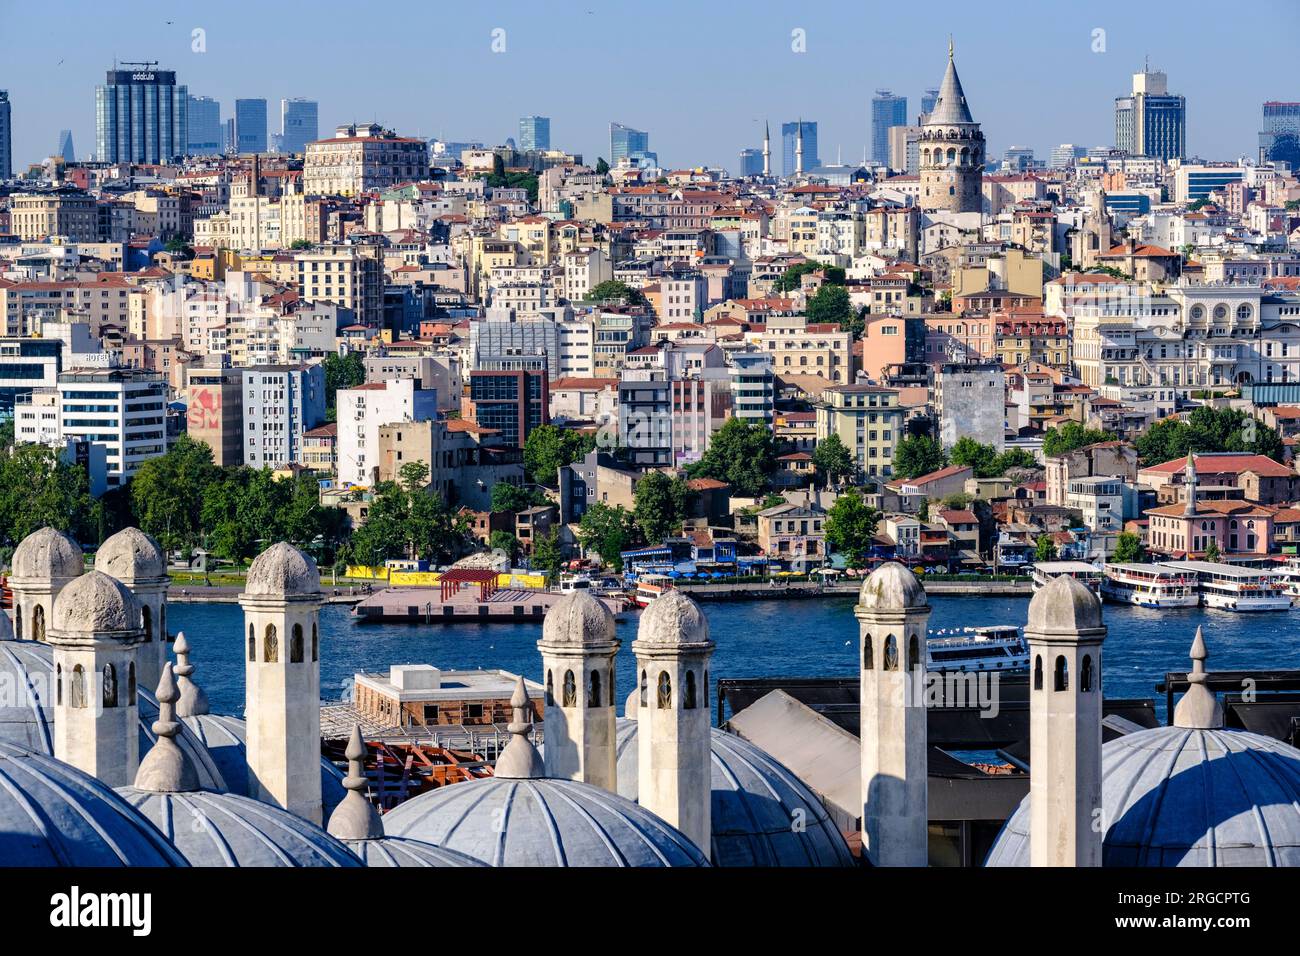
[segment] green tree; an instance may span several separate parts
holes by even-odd
[[[645,540],[651,543],[657,543],[679,531],[686,514],[689,494],[686,482],[680,477],[670,477],[662,471],[649,471],[638,482],[635,489],[634,519]]]
[[[303,250],[310,249],[314,246],[311,240],[299,238],[293,241],[289,247],[293,250]]]
[[[1058,552],[1056,544],[1049,535],[1043,534],[1038,537],[1036,542],[1035,557],[1035,562],[1042,562],[1053,561],[1057,559]]]
[[[854,326],[860,323],[860,315],[853,305],[848,292],[842,285],[823,284],[808,301],[806,311],[808,323],[832,323],[838,325],[841,330],[856,333],[862,330]]]
[[[578,538],[584,549],[595,552],[606,566],[620,573],[623,567],[621,554],[636,543],[636,528],[633,515],[621,506],[610,506],[597,501],[584,513],[579,523]]]
[[[1280,462],[1284,460],[1284,444],[1275,430],[1238,409],[1201,406],[1194,410],[1185,422],[1172,419],[1164,419],[1153,424],[1134,442],[1142,464],[1149,465],[1180,458],[1192,452],[1238,452],[1263,455]]]
[[[610,169],[609,163],[602,157],[598,157],[597,163],[595,169],[596,174],[603,176],[608,174]]]
[[[947,463],[947,457],[939,441],[927,435],[910,435],[903,438],[896,446],[892,463],[894,475],[900,478],[909,479],[928,474],[943,468]]]
[[[1133,532],[1125,531],[1118,535],[1115,548],[1109,559],[1111,563],[1139,563],[1145,561],[1146,553],[1139,535]]]
[[[398,471],[398,480],[402,487],[410,494],[423,489],[428,485],[430,472],[429,466],[426,462],[418,460],[412,460],[401,465]]]
[[[994,474],[988,477],[996,477],[1004,475],[1011,469],[1038,469],[1042,467],[1032,453],[1022,448],[1011,448],[996,456],[993,465]]]
[[[362,354],[350,351],[343,355],[332,353],[326,356],[323,362],[325,377],[325,395],[327,411],[332,414],[336,406],[336,391],[341,388],[352,388],[365,383],[365,369]]]
[[[971,467],[976,478],[996,477],[996,463],[997,453],[993,446],[982,444],[968,436],[962,436],[953,446],[950,452],[950,458],[953,465]]]
[[[841,285],[845,282],[846,275],[844,269],[839,267],[827,266],[819,262],[810,260],[790,266],[774,281],[773,290],[777,293],[787,292],[799,289],[804,275],[820,272],[824,272],[826,283]]]
[[[490,510],[494,513],[517,513],[533,506],[548,503],[548,499],[541,493],[531,489],[505,482],[499,482],[493,485],[491,497]]]
[[[850,488],[839,496],[828,512],[824,527],[827,542],[837,551],[844,555],[849,567],[859,568],[865,565],[880,516],[877,510],[868,505],[856,489]]]
[[[551,487],[558,485],[558,469],[583,457],[595,448],[596,438],[595,433],[585,433],[545,424],[536,427],[529,434],[524,444],[523,455],[525,469],[530,481]]]
[[[775,468],[775,451],[771,432],[761,424],[750,425],[738,418],[732,417],[713,435],[702,458],[688,467],[688,475],[693,478],[705,477],[727,482],[731,485],[734,495],[757,498],[762,492]]]
[[[825,485],[838,485],[856,474],[856,466],[847,448],[843,443],[838,434],[833,433],[816,444],[812,454],[812,464]]]
[[[491,549],[503,551],[508,557],[513,568],[518,555],[520,543],[513,533],[503,530],[496,530],[491,533],[488,544]]]
[[[586,297],[587,301],[608,302],[615,302],[625,305],[644,305],[646,301],[643,293],[620,280],[606,280],[591,288]]]
[[[1089,429],[1077,422],[1068,422],[1058,427],[1049,428],[1044,435],[1042,449],[1043,455],[1047,457],[1058,457],[1078,448],[1106,441],[1113,440],[1113,436],[1103,430]]]
[[[211,448],[182,434],[164,455],[146,461],[140,465],[130,485],[133,512],[140,529],[154,536],[166,549],[189,548],[200,543],[203,505],[209,488],[220,478],[220,472],[213,463]]]
[[[559,540],[558,529],[552,527],[548,532],[538,537],[534,543],[531,564],[534,569],[541,571],[545,574],[548,582],[553,581],[558,574],[563,562],[563,555]]]
[[[64,461],[57,450],[44,445],[22,443],[0,448],[0,547],[13,548],[30,533],[47,526],[66,532],[84,543],[99,539],[100,507],[90,495],[88,476],[84,467]]]
[[[1211,537],[1205,550],[1204,560],[1208,562],[1218,562],[1221,558],[1221,553],[1216,541]]]

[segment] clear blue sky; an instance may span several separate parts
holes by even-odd
[[[0,87],[11,92],[17,169],[55,152],[60,128],[71,128],[79,158],[93,151],[93,90],[114,60],[158,60],[195,94],[221,99],[225,119],[237,97],[267,97],[272,131],[279,131],[279,98],[299,96],[319,100],[322,135],[342,121],[375,119],[404,133],[497,143],[517,134],[517,117],[533,113],[551,116],[553,145],[581,152],[588,161],[607,154],[610,120],[651,131],[651,145],[666,165],[721,164],[735,170],[740,148],[760,145],[762,121],[817,120],[822,161],[859,161],[869,140],[869,99],[878,86],[909,96],[909,113],[916,113],[923,88],[940,83],[950,31],[967,97],[995,156],[1011,145],[1030,145],[1041,158],[1054,143],[1111,144],[1114,97],[1125,92],[1144,57],[1169,74],[1170,90],[1188,97],[1188,151],[1211,159],[1253,154],[1264,99],[1300,100],[1300,77],[1287,53],[1300,31],[1300,5],[1293,0],[1264,0],[1239,8],[1195,0],[1173,4],[1116,3],[840,2],[666,2],[648,7],[604,0],[493,3],[491,10],[438,3],[307,2],[228,0],[219,4],[43,2],[0,0]],[[192,29],[205,29],[207,52],[191,52]],[[792,53],[791,30],[805,30],[807,53]],[[493,29],[505,30],[505,53],[492,52]],[[1091,51],[1096,28],[1105,30],[1105,53]]]

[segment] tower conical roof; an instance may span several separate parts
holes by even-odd
[[[925,120],[927,125],[973,124],[974,120],[969,110],[961,83],[956,70],[950,45],[950,55],[946,70],[934,108]]]

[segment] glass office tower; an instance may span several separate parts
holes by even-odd
[[[107,71],[106,83],[96,87],[96,158],[101,161],[116,163],[164,163],[182,155],[188,150],[188,96],[186,87],[176,85],[175,72],[154,69],[152,64],[123,64],[136,69],[116,69]]]

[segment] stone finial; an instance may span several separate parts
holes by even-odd
[[[189,661],[190,649],[183,631],[177,635],[174,645],[176,664],[173,669],[176,676],[179,690],[179,698],[176,705],[176,716],[187,717],[209,714],[208,698],[204,690],[192,681],[191,676],[196,668]]]
[[[626,719],[637,720],[639,708],[639,690],[634,689],[626,698],[624,710],[624,716]]]
[[[343,781],[343,785],[348,792],[343,800],[330,816],[327,827],[328,833],[342,840],[364,840],[377,839],[384,836],[384,828],[380,815],[364,794],[367,783],[364,765],[366,750],[359,724],[355,725],[345,753],[349,764],[348,774]]]
[[[495,777],[519,779],[535,779],[544,777],[544,760],[527,735],[531,727],[529,716],[529,700],[524,680],[520,675],[510,702],[513,712],[513,719],[507,728],[512,737],[497,759],[495,770]]]
[[[1217,696],[1206,686],[1207,676],[1204,663],[1208,654],[1201,627],[1198,625],[1190,654],[1193,664],[1192,670],[1188,675],[1189,687],[1174,709],[1174,726],[1187,729],[1220,729],[1225,724],[1222,706]]]
[[[1100,600],[1087,586],[1068,574],[1063,574],[1055,577],[1035,594],[1030,603],[1026,628],[1026,632],[1050,636],[1065,636],[1103,627],[1103,614]]]
[[[153,746],[140,762],[134,783],[136,790],[161,793],[189,792],[201,789],[197,772],[186,753],[173,740],[183,727],[176,717],[174,706],[179,696],[171,663],[165,665],[156,693],[159,706],[159,717],[151,727],[158,736]]]

